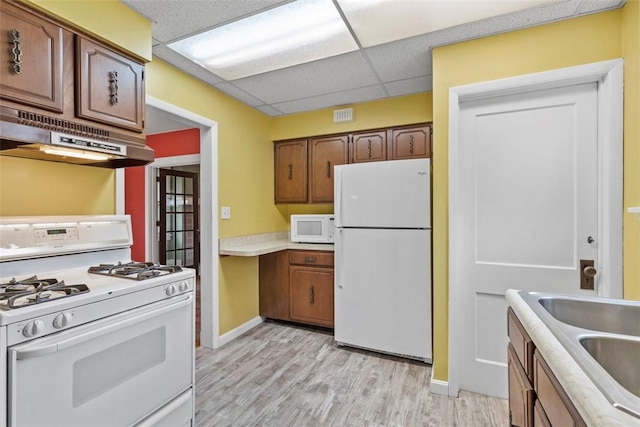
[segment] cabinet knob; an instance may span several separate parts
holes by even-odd
[[[293,166],[290,162],[290,164],[288,164],[288,179],[291,180],[293,176]]]
[[[312,306],[313,305],[315,301],[315,297],[314,286],[312,285],[309,290],[309,302]]]
[[[304,262],[308,263],[312,263],[316,262],[317,258],[315,257],[305,257],[304,260]]]
[[[414,154],[414,137],[415,136],[411,135],[409,137],[409,150],[410,154]]]
[[[370,139],[368,139],[368,145],[367,152],[368,158],[371,158],[372,154],[372,143]]]
[[[110,81],[109,79],[111,93],[110,98],[111,105],[115,105],[118,104],[118,75],[117,71],[114,70],[109,73]]]
[[[327,161],[327,177],[330,178],[331,178],[331,162],[329,161]]]

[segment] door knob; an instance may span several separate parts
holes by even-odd
[[[583,273],[586,277],[591,278],[595,277],[595,276],[597,273],[597,271],[595,267],[593,266],[587,266],[583,269]]]

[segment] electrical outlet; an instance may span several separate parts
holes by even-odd
[[[221,219],[230,219],[231,217],[231,208],[229,207],[224,206],[222,207],[221,208]]]

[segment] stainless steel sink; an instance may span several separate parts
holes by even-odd
[[[640,306],[625,300],[611,303],[602,298],[597,301],[593,301],[574,298],[552,297],[541,297],[538,301],[554,318],[564,323],[581,328],[596,331],[636,336],[640,336]]]
[[[518,293],[548,328],[614,407],[640,418],[640,302],[636,301],[594,297],[582,297],[529,292],[522,291]]]
[[[619,338],[605,337],[591,337],[582,337],[579,342],[593,358],[621,385],[628,391],[636,396],[640,397],[640,341]]]

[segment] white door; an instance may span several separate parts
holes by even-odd
[[[340,343],[390,353],[414,357],[432,363],[431,314],[431,231],[426,229],[356,229],[336,229],[335,320],[335,340]]]
[[[337,227],[374,227],[397,228],[430,228],[430,159],[403,160],[342,165],[335,166],[334,171],[335,218]]]
[[[580,260],[591,260],[598,270],[598,215],[597,144],[598,138],[597,85],[591,83],[460,103],[459,154],[459,204],[461,214],[458,233],[460,302],[451,309],[459,308],[459,385],[461,389],[507,398],[507,339],[505,291],[510,288],[524,290],[587,295],[594,295],[596,291],[580,289]]]

